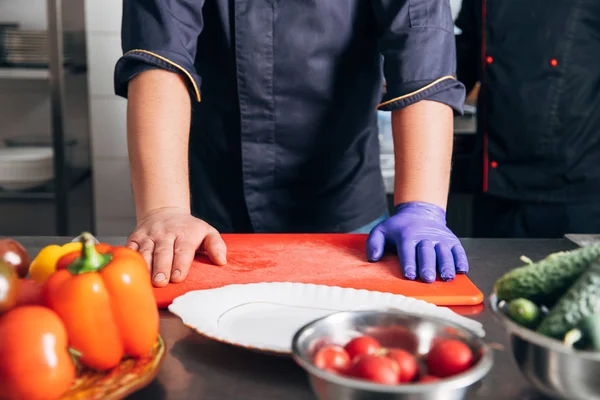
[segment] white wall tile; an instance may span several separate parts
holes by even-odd
[[[46,29],[47,25],[46,12],[46,0],[27,0],[25,7],[23,0],[2,0],[0,3],[0,22],[7,23],[18,23],[25,29]]]
[[[47,28],[47,0],[0,0],[0,21],[9,23],[18,22],[21,27],[25,29],[38,29],[42,30]],[[63,27],[67,30],[83,30],[84,26],[83,12],[83,6],[80,0],[62,0],[63,22]],[[97,3],[119,3],[119,9],[123,0],[96,0]]]
[[[102,158],[94,158],[94,179],[95,211],[96,221],[99,222],[106,218],[112,219],[123,218],[135,218],[135,211],[132,192],[128,160],[125,158],[116,158],[112,159]]]
[[[88,32],[111,32],[120,33],[121,29],[122,9],[123,0],[85,0],[86,27]]]
[[[109,219],[105,218],[99,220],[96,225],[96,231],[98,236],[122,236],[126,237],[132,232],[135,227],[135,219],[127,218]],[[121,243],[125,245],[125,242]]]
[[[128,157],[127,149],[126,130],[126,112],[127,104],[124,99],[116,97],[112,98],[98,97],[94,97],[90,99],[91,127],[93,133],[92,142],[93,157]]]
[[[120,36],[117,34],[91,33],[87,35],[88,78],[89,85],[89,94],[92,96],[106,96],[115,97],[113,81],[115,64],[121,56],[122,52],[120,42]]]

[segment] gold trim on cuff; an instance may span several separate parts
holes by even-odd
[[[435,85],[445,80],[449,79],[456,80],[456,77],[452,76],[444,76],[417,90],[412,92],[381,103],[377,106],[378,109],[382,107],[403,99],[410,97],[430,88]]]
[[[195,81],[191,75],[187,70],[176,63],[164,57],[150,51],[139,49],[133,49],[124,54],[127,55],[133,53],[144,53],[150,55],[159,59],[171,65],[176,68],[182,72],[187,76],[191,83],[194,89],[197,101],[200,102],[201,98],[200,92]]]

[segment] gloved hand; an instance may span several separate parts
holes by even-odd
[[[437,271],[443,281],[454,279],[456,273],[467,273],[469,268],[466,253],[459,240],[446,225],[446,212],[438,206],[432,204],[420,202],[410,202],[397,205],[393,215],[373,228],[370,233],[367,242],[367,257],[369,262],[375,262],[381,259],[386,244],[396,246],[404,277],[410,280],[418,278],[427,283],[435,281]]]

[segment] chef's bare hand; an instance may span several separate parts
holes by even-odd
[[[184,210],[175,208],[165,208],[150,213],[139,220],[133,233],[128,237],[127,246],[140,252],[145,259],[151,271],[154,286],[162,287],[171,282],[180,282],[185,280],[197,250],[204,250],[212,261],[218,265],[224,265],[226,261],[226,246],[218,231],[206,222],[193,216]]]

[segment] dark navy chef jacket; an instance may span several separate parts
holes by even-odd
[[[455,79],[456,54],[451,9],[447,0],[123,0],[122,44],[124,55],[117,63],[115,73],[115,92],[126,98],[129,79],[146,70],[158,68],[181,74],[187,82],[193,101],[189,156],[192,212],[222,232],[348,232],[364,225],[382,215],[387,207],[380,167],[377,127],[377,108],[388,111],[404,107],[423,99],[440,101],[461,114],[465,93],[464,86]]]

